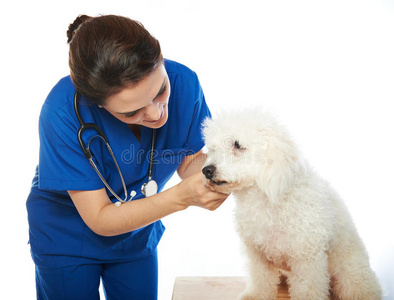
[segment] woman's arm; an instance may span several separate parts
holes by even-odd
[[[197,173],[188,177],[178,184],[167,190],[150,197],[123,203],[120,207],[116,207],[110,200],[104,188],[99,190],[89,191],[68,191],[68,192],[80,215],[88,227],[96,233],[105,236],[113,236],[132,231],[148,225],[172,213],[183,210],[190,206],[198,206],[206,209],[213,210],[217,208],[224,202],[228,195],[212,191],[203,184],[201,173]]]
[[[199,173],[201,174],[201,171],[207,157],[205,153],[204,155],[201,149],[200,151],[196,153],[193,155],[186,156],[183,160],[177,171],[178,175],[183,179],[184,179],[194,174]]]
[[[201,170],[207,156],[200,151],[195,154],[185,157],[178,169],[179,176],[183,179],[180,183],[169,189],[153,196],[124,203],[119,207],[116,207],[110,200],[104,188],[99,190],[89,191],[68,191],[68,192],[78,211],[87,226],[97,234],[105,236],[113,236],[132,231],[148,225],[162,218],[175,212],[183,210],[190,206],[198,206],[210,210],[214,210],[220,206],[226,199],[228,195],[212,191],[203,184]]]

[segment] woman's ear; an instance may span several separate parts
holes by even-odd
[[[268,143],[266,151],[266,163],[262,170],[259,173],[256,179],[256,182],[258,186],[267,196],[271,203],[278,203],[285,195],[294,182],[295,175],[298,158],[297,150],[295,148],[293,144],[290,140],[284,141],[277,137],[268,140]]]

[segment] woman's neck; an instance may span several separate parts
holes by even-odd
[[[135,136],[140,143],[141,141],[141,130],[142,126],[140,125],[132,124],[128,124],[128,126]]]

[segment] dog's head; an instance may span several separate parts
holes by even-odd
[[[298,161],[298,152],[286,131],[273,117],[270,113],[256,110],[244,110],[240,112],[223,113],[213,120],[209,119],[205,121],[203,130],[208,156],[202,172],[205,183],[214,190],[226,193],[255,186],[265,193],[269,200],[273,202],[279,201],[284,195],[293,182]]]

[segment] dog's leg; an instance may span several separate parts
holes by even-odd
[[[264,254],[253,247],[247,246],[246,248],[246,252],[249,262],[249,276],[246,289],[239,299],[244,300],[274,300],[276,297],[279,281],[279,273],[273,265],[266,258]]]
[[[304,259],[294,261],[291,265],[291,271],[288,275],[289,291],[292,300],[329,300],[329,290],[330,278],[328,270],[327,253],[323,252],[312,257],[307,257]]]
[[[382,300],[382,293],[380,285],[376,276],[369,266],[368,257],[365,248],[360,240],[354,240],[352,244],[348,244],[352,247],[337,249],[329,258],[330,272],[332,275],[332,288],[335,295],[340,299],[347,300],[347,299],[358,300],[362,300],[366,299],[371,300]]]

